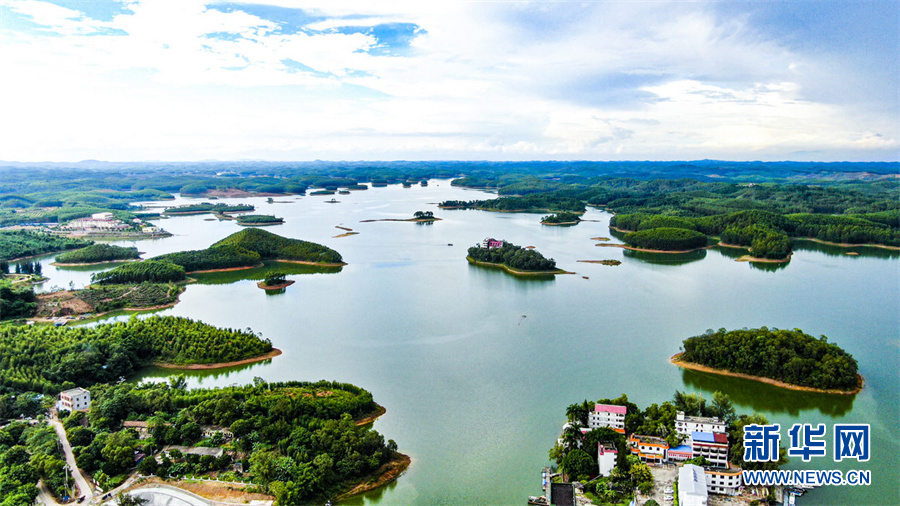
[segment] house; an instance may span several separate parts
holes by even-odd
[[[227,428],[211,425],[204,425],[200,427],[204,438],[208,438],[212,437],[217,433],[221,434],[225,440],[229,440],[233,439],[233,435],[231,431]]]
[[[61,409],[71,411],[85,411],[89,410],[91,402],[90,392],[84,388],[79,387],[67,390],[60,392],[59,397],[58,408]]]
[[[739,495],[742,482],[742,469],[735,467],[707,467],[705,469],[707,490],[709,493],[725,495]]]
[[[629,439],[630,450],[632,454],[638,456],[643,462],[658,463],[666,460],[669,447],[668,443],[664,439],[656,437],[643,435],[636,435],[632,434]]]
[[[674,462],[682,462],[693,458],[693,451],[690,445],[681,445],[676,447],[670,448],[667,453],[667,457],[669,461]]]
[[[485,248],[491,249],[492,248],[500,248],[504,246],[504,241],[491,238],[487,238],[483,240],[482,245]]]
[[[704,468],[694,465],[688,464],[679,469],[678,477],[678,502],[679,506],[707,506],[708,502],[708,492],[706,486],[706,480]]]
[[[588,427],[592,429],[604,427],[610,428],[621,434],[625,434],[625,429],[624,424],[627,408],[624,406],[600,404],[596,404],[593,411],[588,414]]]
[[[599,475],[607,477],[610,476],[611,471],[615,468],[618,452],[614,444],[607,442],[598,442],[598,467]]]
[[[685,416],[684,412],[680,411],[676,414],[675,428],[678,433],[688,436],[693,432],[697,431],[701,432],[722,433],[726,433],[726,425],[724,421],[714,417],[703,417]]]
[[[148,427],[148,423],[145,421],[123,421],[123,429],[133,429],[138,433],[139,439],[146,439],[150,435]]]
[[[691,446],[694,457],[702,456],[706,458],[712,465],[722,467],[728,467],[728,436],[724,434],[695,431],[691,433]]]

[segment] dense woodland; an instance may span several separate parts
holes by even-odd
[[[682,360],[724,370],[768,378],[796,385],[825,389],[854,390],[858,385],[858,364],[852,356],[837,345],[829,343],[826,337],[816,338],[797,329],[791,330],[770,329],[763,327],[758,329],[708,331],[703,335],[689,338],[684,341]]]
[[[548,224],[572,223],[576,223],[580,221],[580,217],[577,213],[562,212],[554,214],[545,216],[541,219],[541,223]]]
[[[124,260],[137,259],[141,256],[136,247],[125,247],[99,243],[78,250],[65,252],[56,256],[55,261],[61,263],[92,263],[119,260]]]
[[[66,480],[65,463],[56,433],[52,427],[43,424],[30,426],[22,422],[14,422],[0,430],[0,503],[4,506],[29,506],[33,504],[38,494],[37,482],[42,479],[51,491],[59,498],[71,495],[73,480],[68,478],[70,490],[65,489]]]
[[[201,364],[234,361],[262,355],[272,350],[271,342],[248,331],[221,329],[186,318],[153,316],[145,319],[132,318],[127,322],[120,322],[89,327],[56,327],[48,326],[0,327],[0,392],[14,392],[33,391],[52,395],[63,389],[117,380],[154,361],[178,364]]]
[[[182,266],[166,261],[152,259],[121,265],[110,270],[97,273],[92,275],[92,282],[104,284],[128,284],[148,282],[155,283],[164,283],[181,281],[186,278],[185,270]]]
[[[36,295],[30,286],[26,287],[15,286],[9,281],[0,279],[0,320],[19,318],[26,318],[32,316],[35,312],[38,305]]]
[[[633,434],[654,436],[664,439],[671,447],[681,444],[685,437],[676,431],[675,423],[678,410],[690,416],[718,417],[724,421],[729,439],[729,462],[743,469],[776,469],[787,462],[786,449],[780,448],[778,462],[744,462],[743,457],[743,426],[750,424],[769,424],[764,416],[756,414],[737,414],[730,397],[720,392],[714,392],[712,402],[708,402],[699,394],[676,391],[671,401],[650,405],[642,410],[624,394],[614,399],[601,399],[595,402],[585,400],[567,407],[565,415],[568,421],[561,436],[561,443],[554,446],[548,455],[570,479],[585,483],[586,491],[597,504],[626,502],[634,487],[646,493],[653,487],[651,470],[635,456],[631,455],[626,443],[627,437]],[[595,429],[582,433],[581,428],[588,426],[588,414],[593,411],[595,404],[608,404],[626,407],[625,434],[620,434],[608,428]],[[598,442],[612,443],[618,450],[616,467],[608,478],[597,477]]]
[[[555,260],[546,258],[540,253],[533,249],[529,249],[507,242],[503,242],[503,246],[498,248],[486,248],[479,245],[468,248],[468,257],[475,261],[501,264],[516,270],[532,272],[552,272],[557,271]]]
[[[240,225],[257,225],[268,224],[283,223],[285,219],[269,215],[241,215],[237,217],[237,223]]]
[[[319,263],[342,263],[342,257],[338,252],[322,245],[297,239],[285,238],[264,230],[256,229],[247,229],[235,233],[213,244],[211,248],[223,246],[236,246],[259,254],[262,259],[269,260],[305,261]]]
[[[259,254],[236,245],[225,245],[201,250],[191,250],[166,254],[154,257],[156,261],[170,262],[183,267],[186,272],[192,272],[204,270],[223,269],[252,266],[261,263],[261,258]]]
[[[0,231],[0,260],[6,260],[52,252],[80,248],[91,245],[92,241],[64,237],[41,232],[21,230],[17,231]]]
[[[256,208],[252,205],[246,204],[203,203],[198,203],[166,208],[163,213],[171,215],[205,213],[220,213],[241,212],[252,211]]]
[[[682,228],[660,227],[626,234],[623,241],[630,246],[643,249],[674,251],[686,251],[707,246],[707,237],[699,232]]]

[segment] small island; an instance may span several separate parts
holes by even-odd
[[[689,252],[704,248],[708,245],[707,236],[700,232],[683,228],[665,227],[659,227],[626,234],[623,240],[632,249],[653,252]]]
[[[218,214],[222,214],[244,212],[251,212],[255,210],[254,205],[244,204],[230,204],[204,202],[200,203],[166,208],[162,213],[172,216],[200,214],[205,214],[209,213]]]
[[[487,238],[482,243],[469,248],[467,252],[467,260],[472,264],[499,267],[512,274],[519,275],[546,275],[563,274],[567,272],[556,267],[555,260],[546,258],[535,249],[528,249],[505,241]]]
[[[84,248],[72,251],[68,251],[57,255],[53,264],[59,266],[67,266],[88,265],[100,263],[126,261],[133,261],[139,259],[140,255],[136,247],[124,247],[98,243]]]
[[[545,216],[541,220],[541,225],[558,226],[575,225],[577,224],[582,220],[578,214],[570,212],[562,212]]]
[[[241,226],[254,226],[252,227],[279,225],[284,223],[284,219],[282,218],[271,215],[242,215],[237,217],[237,224]]]
[[[286,274],[282,272],[269,272],[265,275],[264,280],[257,283],[258,287],[265,290],[278,290],[294,284],[295,281],[286,279]]]
[[[404,219],[391,218],[381,219],[362,220],[361,223],[384,221],[399,222],[407,222],[428,223],[442,220],[434,216],[432,211],[416,211],[412,218]]]
[[[686,339],[683,344],[684,352],[671,357],[672,363],[681,367],[717,374],[740,377],[763,382],[788,389],[841,394],[857,394],[863,387],[863,377],[859,374],[857,361],[848,353],[835,344],[828,343],[827,337],[816,338],[798,329],[784,330],[762,327],[758,329],[708,331],[704,334]]]

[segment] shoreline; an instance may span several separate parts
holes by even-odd
[[[862,247],[869,247],[885,249],[895,251],[900,251],[900,246],[892,246],[868,243],[864,244],[837,243],[809,237],[797,237],[796,240],[802,240],[814,242],[827,245],[845,248]]]
[[[325,267],[340,267],[348,265],[348,264],[344,262],[334,263],[316,262],[297,260],[275,259],[272,261],[287,263],[292,263],[297,264],[318,266]]]
[[[243,223],[239,220],[237,220],[237,225],[241,226],[250,227],[256,227],[271,226],[280,225],[284,224],[284,221],[263,222],[257,223]]]
[[[751,255],[744,255],[740,257],[735,260],[737,262],[767,263],[789,263],[793,254],[789,254],[786,258],[782,259],[769,259],[754,257]]]
[[[259,356],[235,361],[206,364],[188,364],[180,365],[154,361],[147,365],[169,369],[194,370],[201,370],[225,368],[230,367],[254,363],[264,361],[278,356],[282,354],[281,350],[273,347],[271,351]]]
[[[63,263],[53,262],[49,265],[61,267],[84,266],[98,265],[110,263],[115,263],[136,262],[141,261],[140,257],[135,259],[123,259],[100,261],[96,262],[80,263]]]
[[[715,246],[708,246],[696,248],[689,250],[660,250],[639,248],[627,245],[628,244],[595,244],[596,247],[616,247],[632,251],[655,253],[682,254],[695,252],[709,249]]]
[[[552,223],[543,221],[539,222],[543,225],[550,226],[562,226],[575,225],[579,223],[579,222],[584,220],[576,220],[578,221],[566,222]]]
[[[207,273],[222,272],[227,272],[243,270],[247,270],[264,266],[265,265],[261,263],[256,265],[248,266],[235,267],[216,269],[201,270],[193,271],[189,271],[185,274]]]
[[[357,426],[361,426],[373,423],[375,421],[386,413],[386,408],[379,404],[375,403],[377,407],[375,411],[368,414],[359,420],[355,420],[355,423]]]
[[[502,269],[513,275],[526,276],[550,276],[558,274],[575,274],[561,269],[559,269],[552,271],[523,271],[512,268],[504,264],[493,263],[474,260],[469,256],[465,257],[469,263],[473,265],[480,265],[498,268]]]
[[[266,290],[275,290],[285,288],[295,283],[295,280],[286,280],[285,282],[275,285],[264,285],[264,281],[257,282],[257,287]]]
[[[691,362],[682,361],[680,358],[684,352],[680,352],[670,357],[669,362],[679,367],[697,371],[752,380],[791,390],[817,393],[847,395],[856,395],[864,388],[864,378],[859,374],[857,374],[858,383],[856,388],[850,391],[834,389],[822,389],[792,384],[769,378],[742,373],[738,373],[722,369],[717,369]]]
[[[442,218],[426,218],[422,219],[418,218],[411,218],[409,219],[375,219],[361,220],[360,223],[381,222],[427,222],[442,221]],[[342,228],[341,226],[336,228]]]
[[[336,500],[340,501],[360,494],[374,490],[390,483],[397,479],[408,469],[412,462],[410,456],[402,453],[396,452],[396,456],[368,477],[378,476],[374,481],[367,481],[357,484],[349,490],[337,496]]]

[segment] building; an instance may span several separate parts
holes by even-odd
[[[630,450],[632,454],[638,456],[643,462],[658,463],[665,461],[667,458],[668,444],[664,439],[656,437],[643,435],[632,435],[629,439]]]
[[[500,248],[504,246],[504,241],[491,238],[487,238],[483,240],[482,245],[485,248]]]
[[[693,451],[690,445],[681,445],[676,447],[670,448],[667,453],[667,460],[674,462],[682,462],[693,458]]]
[[[592,429],[607,427],[612,429],[622,434],[625,434],[625,418],[627,407],[623,406],[600,404],[596,404],[593,411],[588,414],[588,427]]]
[[[122,425],[124,429],[133,429],[138,433],[139,439],[144,439],[149,438],[150,434],[147,421],[124,421]]]
[[[728,438],[726,434],[722,434],[696,431],[691,433],[691,445],[694,457],[703,456],[714,466],[723,467],[728,467]]]
[[[91,218],[95,220],[112,220],[114,215],[110,212],[102,212],[100,213],[95,213],[91,215]]]
[[[726,433],[726,425],[724,421],[717,418],[686,416],[683,411],[678,411],[676,417],[675,426],[677,433],[689,436],[692,432],[699,431],[697,432]]]
[[[59,394],[59,401],[58,405],[59,409],[71,411],[85,411],[89,410],[91,402],[90,392],[84,388],[79,387],[64,391]]]
[[[598,467],[599,475],[606,477],[610,476],[611,471],[615,468],[618,452],[614,444],[606,442],[598,442]]]
[[[707,506],[708,502],[708,492],[706,486],[706,480],[705,473],[703,468],[695,465],[688,464],[679,469],[678,478],[678,502],[679,506]]]
[[[708,493],[727,495],[739,495],[742,482],[741,468],[731,467],[709,467],[705,468],[706,478],[706,485]]]

